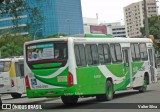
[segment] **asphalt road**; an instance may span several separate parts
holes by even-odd
[[[22,98],[16,99],[11,98],[9,95],[3,96],[2,97],[2,102],[5,103],[23,103],[21,104],[28,103],[32,103],[40,105],[42,105],[43,108],[47,108],[48,109],[38,110],[24,110],[22,111],[25,112],[29,112],[36,111],[41,112],[39,111],[51,112],[55,111],[62,112],[71,112],[69,111],[76,112],[80,112],[84,111],[91,112],[103,111],[108,112],[115,112],[113,111],[120,112],[125,112],[123,111],[130,112],[152,112],[150,111],[157,112],[155,111],[160,112],[160,110],[156,109],[152,110],[154,109],[131,109],[129,110],[125,109],[119,110],[121,109],[107,109],[106,107],[107,105],[111,105],[112,102],[115,107],[115,108],[123,103],[137,103],[137,106],[141,104],[149,103],[155,105],[153,106],[158,106],[153,103],[159,103],[160,105],[160,81],[157,83],[155,83],[148,86],[148,91],[144,93],[140,93],[137,91],[133,91],[122,92],[116,93],[113,100],[112,101],[98,102],[97,102],[95,97],[84,98],[80,98],[77,105],[66,106],[62,104],[62,101],[58,98],[48,98],[29,99],[24,95]],[[5,112],[14,112],[21,111],[23,110],[0,110],[0,111]],[[128,105],[126,104],[126,106],[130,106]],[[122,106],[124,106],[123,104]]]

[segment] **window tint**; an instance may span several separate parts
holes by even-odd
[[[91,48],[91,46],[89,45],[85,45],[85,49],[86,59],[88,65],[92,65],[93,62],[92,61]]]
[[[114,63],[119,62],[122,62],[122,57],[121,48],[119,44],[111,44],[110,46],[110,50],[113,64]]]
[[[80,66],[81,64],[80,58],[79,49],[78,45],[75,45],[75,55],[77,66]]]
[[[138,44],[134,44],[135,48],[136,59],[138,59],[136,60],[140,59],[140,52]]]
[[[121,62],[122,60],[121,48],[119,44],[115,44],[116,55],[117,61],[117,62]]]
[[[104,51],[103,53],[104,49],[103,51],[103,45],[98,45],[98,50],[99,56],[99,60],[101,64],[104,64]]]
[[[9,61],[1,61],[0,64],[0,72],[8,72],[10,70],[11,62]]]
[[[105,63],[110,63],[111,61],[110,56],[109,45],[105,45],[107,44],[103,45],[104,51]]]
[[[24,66],[23,62],[19,61],[21,62],[16,62],[15,64],[16,76],[19,77],[23,77],[24,75]]]
[[[132,57],[133,61],[137,61],[141,59],[140,55],[140,51],[138,43],[136,44],[131,44],[131,49]]]
[[[114,64],[116,61],[116,57],[115,48],[114,44],[111,44],[110,47],[110,49],[112,61]]]
[[[99,64],[99,60],[98,51],[97,45],[91,45],[92,56],[93,60],[93,64]]]
[[[79,45],[79,52],[80,54],[81,66],[86,66],[86,62],[85,53],[84,45]]]
[[[131,44],[131,52],[132,58],[134,61],[136,57],[135,54],[134,44]]]
[[[80,44],[82,45],[75,45],[75,54],[77,66],[86,66],[86,62],[85,53],[84,45]]]
[[[140,44],[139,45],[140,49],[140,53],[141,59],[145,61],[146,60],[148,60],[148,56],[147,51],[146,44],[142,43]]]
[[[27,56],[26,58],[28,66],[32,69],[46,69],[57,68],[64,67],[66,65],[68,57],[68,43],[61,41],[56,41],[52,42],[40,42],[32,44],[30,44],[27,46],[26,47],[26,56]],[[43,66],[38,66],[43,64],[45,63],[45,65]],[[60,63],[58,64],[53,64],[55,63]]]

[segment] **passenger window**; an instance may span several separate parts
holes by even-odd
[[[115,48],[114,44],[112,44],[110,45],[110,49],[112,60],[112,62],[115,63],[116,61],[116,59]]]
[[[85,49],[86,59],[88,65],[92,65],[93,64],[91,52],[91,46],[89,45],[85,45]]]
[[[93,64],[99,64],[99,60],[98,51],[97,45],[91,45],[92,56],[93,60]]]
[[[131,44],[131,53],[133,61],[134,61],[136,57],[135,54],[134,44]]]
[[[79,49],[78,45],[75,45],[75,55],[77,66],[81,66],[81,62],[80,58]]]
[[[135,48],[136,60],[140,60],[140,52],[138,44],[134,44],[135,46]]]
[[[24,77],[24,63],[22,62],[16,62],[15,65],[16,76],[19,77]]]
[[[134,43],[136,44],[131,44],[131,49],[132,57],[133,61],[139,61],[141,59],[140,55],[140,51],[138,43]]]
[[[121,48],[119,44],[115,44],[116,55],[117,61],[118,62],[122,62],[122,57]]]
[[[104,49],[103,51],[103,45],[98,45],[98,50],[99,56],[99,60],[101,64],[104,64],[104,51],[103,53]]]
[[[104,49],[104,51],[105,63],[110,63],[111,61],[110,56],[109,47],[107,44],[103,45]]]
[[[142,60],[144,61],[148,60],[148,56],[147,51],[146,44],[141,43],[140,45],[139,43],[140,51],[140,55]]]
[[[79,45],[79,50],[81,63],[81,66],[86,66],[86,61],[85,52],[84,45]]]

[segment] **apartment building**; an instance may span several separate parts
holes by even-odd
[[[143,1],[138,2],[134,3],[133,3],[125,7],[124,8],[124,15],[125,25],[126,33],[127,37],[134,38],[138,37],[142,37],[142,35],[140,31],[140,28],[143,27],[144,27],[144,5]],[[153,16],[156,16],[158,12],[156,2],[156,0],[146,0],[147,8],[147,16],[149,17]]]

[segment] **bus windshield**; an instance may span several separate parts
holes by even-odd
[[[67,61],[68,56],[67,51],[67,43],[63,42],[45,42],[41,43],[31,44],[26,47],[27,54],[27,58],[26,59],[29,66],[30,67],[33,69],[39,69],[52,68],[61,67],[65,65]]]
[[[10,70],[11,62],[9,61],[0,61],[0,72],[8,72]]]

